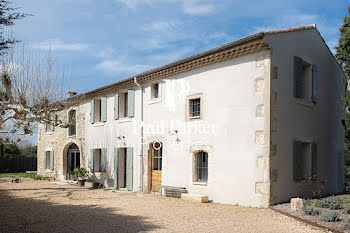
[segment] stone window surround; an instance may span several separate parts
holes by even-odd
[[[44,164],[45,172],[49,173],[53,173],[55,171],[51,169],[50,170],[50,165],[49,168],[45,168],[46,166],[46,164]],[[47,152],[53,151],[55,150],[51,147],[49,147],[45,149],[45,156],[47,156]],[[50,158],[50,155],[49,156]]]
[[[197,93],[199,94],[195,94],[187,96],[186,101],[186,118],[188,121],[201,120],[203,119],[203,94],[201,93]],[[192,117],[190,114],[190,101],[194,99],[200,99],[200,116],[196,117]]]
[[[316,142],[317,144],[317,140],[316,138],[308,137],[306,137],[298,136],[293,139],[306,143],[311,143]],[[311,188],[312,184],[312,183],[306,180],[302,180],[300,181],[293,181],[293,183],[297,186],[310,186]]]
[[[210,181],[210,175],[209,171],[211,170],[210,167],[210,161],[212,157],[212,149],[210,146],[206,146],[202,145],[203,146],[198,146],[192,147],[190,148],[190,152],[192,167],[192,169],[191,174],[192,172],[191,180],[191,184],[195,186],[207,186]],[[206,152],[208,155],[208,178],[207,182],[200,182],[196,181],[196,154],[199,152]]]

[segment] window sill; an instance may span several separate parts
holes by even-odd
[[[197,116],[195,117],[189,117],[188,120],[191,121],[201,120],[203,118],[201,116]]]
[[[68,138],[75,138],[77,136],[75,135],[68,135]]]
[[[52,135],[53,133],[53,131],[49,131],[51,132],[45,132],[45,135]]]
[[[193,185],[203,186],[207,186],[207,182],[192,182]]]
[[[121,118],[116,121],[119,123],[130,122],[131,120],[131,118],[129,117],[123,117],[125,118]]]
[[[45,169],[45,172],[48,173],[52,173],[54,171],[51,169]]]
[[[157,97],[159,98],[151,98],[148,103],[149,105],[159,103],[161,102],[161,97]]]
[[[300,181],[294,181],[295,185],[298,186],[305,186],[313,184],[308,180],[302,180]]]
[[[103,122],[98,122],[91,124],[94,126],[92,127],[97,127],[104,126],[105,123]]]
[[[303,105],[307,107],[313,108],[315,105],[315,103],[309,100],[303,99],[297,99],[296,102],[298,104]]]

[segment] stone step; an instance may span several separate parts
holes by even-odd
[[[182,195],[181,193],[181,199],[185,200],[196,201],[194,202],[204,203],[208,203],[209,201],[208,196],[204,195],[194,194],[183,193]]]

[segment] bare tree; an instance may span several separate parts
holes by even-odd
[[[72,99],[65,99],[66,94],[69,89],[71,74],[68,74],[68,66],[60,66],[57,60],[53,58],[50,51],[42,57],[39,50],[35,50],[27,46],[23,45],[22,47],[15,47],[11,49],[5,54],[3,54],[0,75],[0,144],[10,140],[12,135],[32,135],[37,123],[46,123],[58,126],[67,127],[67,123],[54,118],[53,113],[63,110],[68,105],[72,103]]]

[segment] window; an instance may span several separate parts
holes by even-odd
[[[152,170],[157,171],[161,171],[162,169],[162,144],[158,142],[156,142],[151,144],[152,146]]]
[[[101,99],[95,99],[94,108],[94,120],[95,124],[97,122],[101,122]]]
[[[71,110],[69,113],[69,119],[68,123],[69,121],[69,127],[68,129],[69,133],[68,131],[69,136],[75,136],[76,134],[76,112],[75,110]]]
[[[101,170],[101,149],[96,149],[94,150],[93,163],[93,171],[96,172],[100,172]]]
[[[293,177],[295,181],[300,181],[313,179],[311,178],[316,175],[317,169],[317,147],[316,143],[298,141],[294,141],[293,156]]]
[[[120,108],[119,117],[123,118],[128,116],[128,92],[124,92],[126,93],[120,93],[120,99],[119,97],[120,104],[119,102]]]
[[[196,177],[195,181],[200,182],[207,182],[208,180],[208,155],[207,153],[202,151],[203,152],[198,152],[195,156],[195,163]]]
[[[45,163],[45,169],[50,169],[50,151],[46,151],[45,153],[45,157],[47,158],[44,159]]]
[[[195,118],[201,117],[200,116],[200,112],[201,114],[200,107],[200,98],[195,98],[197,99],[190,99],[190,117]]]
[[[151,90],[151,97],[152,99],[159,98],[159,83],[154,83],[153,85],[152,83]]]
[[[45,132],[53,132],[51,131],[52,125],[51,123],[45,123],[45,127],[44,125],[45,129]]]
[[[313,100],[314,104],[317,100],[317,76],[318,70],[316,65],[306,61],[299,57],[295,56],[294,59],[294,96],[297,98],[303,99],[309,101]]]

